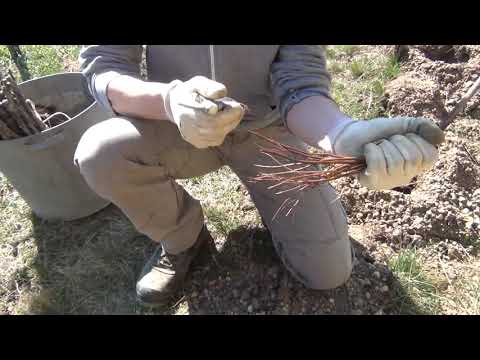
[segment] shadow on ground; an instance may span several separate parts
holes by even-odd
[[[39,291],[31,300],[29,312],[47,314],[123,314],[136,312],[134,288],[137,276],[145,260],[153,250],[153,244],[149,239],[137,233],[118,208],[111,205],[97,213],[84,219],[69,222],[57,221],[44,221],[32,214],[33,236],[37,244],[38,253],[33,265],[38,276]]]
[[[188,313],[193,314],[377,314],[397,314],[403,311],[414,314],[422,313],[397,279],[386,266],[377,262],[368,255],[365,246],[352,238],[357,257],[352,277],[341,291],[326,290],[324,291],[307,289],[290,275],[282,265],[276,254],[268,232],[262,228],[252,228],[240,227],[230,233],[225,244],[216,257],[218,264],[212,261],[207,265],[194,271],[184,291],[184,295],[188,305]],[[346,307],[338,303],[347,301]],[[346,297],[342,298],[341,293],[345,294],[346,287]],[[381,274],[378,278],[373,274]]]
[[[334,291],[315,291],[307,289],[293,278],[283,267],[275,252],[268,232],[262,228],[240,227],[230,233],[226,241],[214,258],[193,270],[182,293],[183,300],[162,309],[140,308],[135,301],[135,283],[145,261],[154,250],[154,244],[136,231],[117,207],[110,206],[94,215],[74,222],[43,221],[32,215],[34,224],[34,237],[37,244],[38,252],[33,265],[38,277],[37,282],[38,286],[29,302],[28,312],[38,314],[276,314],[337,314],[339,298]],[[390,314],[398,313],[398,300],[402,300],[404,308],[408,308],[410,313],[421,313],[388,268],[369,257],[365,248],[358,241],[353,240],[357,255],[354,272],[346,287],[348,292],[346,313],[363,314],[385,313]],[[383,288],[386,282],[388,289]],[[373,274],[381,274],[378,278]]]

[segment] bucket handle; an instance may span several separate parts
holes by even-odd
[[[67,121],[71,120],[70,116],[62,112],[56,112],[48,117],[44,120],[43,121],[44,123],[48,123],[50,127],[50,120],[54,117],[58,115],[61,115],[65,117]]]
[[[40,142],[31,144],[25,143],[24,145],[29,149],[33,151],[38,151],[45,150],[60,143],[64,141],[65,137],[62,130],[61,131],[47,138]],[[54,116],[60,115],[64,116],[68,120],[72,120],[67,114],[60,112],[56,112],[43,121],[45,123],[49,122]]]

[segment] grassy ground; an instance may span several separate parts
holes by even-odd
[[[25,45],[20,48],[25,54],[27,59],[29,71],[33,77],[38,77],[65,71],[76,71],[78,68],[77,59],[81,46],[75,45],[57,45],[53,46],[35,45]],[[20,81],[19,72],[13,64],[6,46],[0,44],[0,68],[10,68],[17,78],[17,81]]]
[[[372,118],[381,115],[383,112],[380,101],[384,93],[384,86],[386,82],[396,77],[400,72],[400,65],[396,62],[390,49],[386,47],[371,47],[367,49],[361,46],[350,45],[346,46],[338,46],[330,47],[327,53],[329,69],[333,77],[333,95],[338,104],[345,113],[355,118]]]
[[[34,216],[27,205],[0,173],[0,313],[17,314],[33,313],[84,314],[180,314],[189,313],[189,309],[182,303],[175,307],[156,310],[146,310],[135,305],[135,282],[143,264],[153,249],[151,242],[136,231],[118,209],[111,206],[88,218],[71,222],[45,222]],[[406,249],[391,256],[387,264],[397,279],[399,286],[391,289],[395,306],[401,314],[424,313],[428,314],[451,313],[480,314],[480,264],[478,258],[462,262],[446,262],[436,259],[428,247],[420,250]],[[389,46],[332,46],[328,51],[329,67],[333,75],[333,95],[344,112],[356,118],[369,118],[385,114],[380,102],[385,84],[401,72],[401,68],[392,58]],[[219,246],[223,246],[227,237],[235,230],[244,227],[260,226],[260,218],[236,176],[226,167],[204,177],[181,181],[187,190],[201,201],[208,219],[208,225]],[[75,71],[79,46],[36,46],[23,46],[32,75],[36,77],[62,71]],[[0,66],[11,66],[6,47],[0,45]]]

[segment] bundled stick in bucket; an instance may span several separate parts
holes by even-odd
[[[31,135],[42,132],[52,126],[51,117],[57,114],[52,107],[44,107],[38,106],[38,109],[32,101],[25,98],[19,89],[11,72],[5,75],[0,72],[0,140],[10,140]]]
[[[278,170],[273,172],[261,172],[251,179],[252,182],[268,182],[272,184],[268,188],[273,190],[283,185],[290,186],[285,190],[277,191],[277,194],[293,191],[301,191],[313,188],[323,183],[361,172],[367,167],[364,159],[343,156],[326,153],[310,153],[278,142],[255,131],[249,131],[272,145],[272,147],[260,147],[260,152],[274,161],[276,165],[256,165],[257,167]],[[440,121],[440,129],[445,130],[465,108],[467,103],[480,89],[480,76],[449,114]]]

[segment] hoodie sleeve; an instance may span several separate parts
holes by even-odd
[[[281,115],[285,122],[290,109],[296,104],[308,97],[321,95],[330,98],[331,77],[327,70],[326,61],[326,45],[280,45],[277,55],[271,66],[270,76],[272,93]]]
[[[106,93],[109,82],[115,78],[122,75],[128,75],[133,77],[140,78],[140,67],[142,55],[142,45],[89,45],[83,47],[79,55],[80,69],[87,81],[89,90],[92,95],[98,102],[109,110],[114,112]]]

